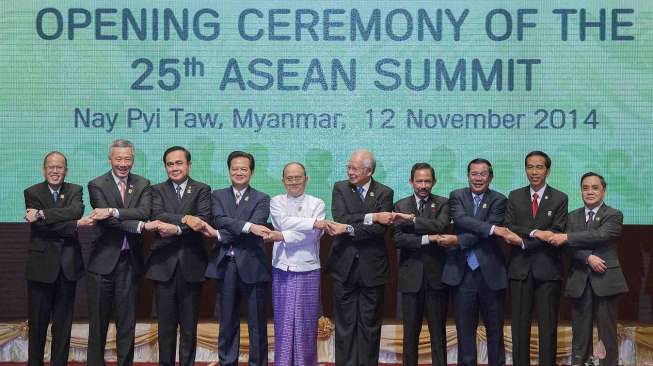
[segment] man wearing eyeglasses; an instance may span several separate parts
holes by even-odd
[[[272,296],[273,302],[275,343],[274,364],[281,366],[304,365],[317,365],[317,329],[319,316],[320,292],[320,265],[319,250],[320,239],[327,227],[325,216],[325,203],[320,199],[304,193],[308,179],[304,166],[297,162],[290,162],[283,168],[283,183],[287,193],[273,197],[270,203],[271,218],[275,231],[270,232],[267,239],[274,240],[272,259]]]
[[[88,218],[81,218],[84,210],[82,199],[82,186],[64,182],[67,172],[67,159],[61,152],[53,151],[46,155],[43,162],[43,171],[44,181],[28,188],[24,192],[26,209],[25,220],[30,223],[30,240],[26,270],[28,297],[29,340],[28,347],[28,366],[39,366],[44,364],[44,350],[48,325],[52,319],[50,363],[54,366],[65,366],[68,361],[70,337],[77,280],[83,276],[83,265],[77,228],[81,224],[93,225],[93,221]]]

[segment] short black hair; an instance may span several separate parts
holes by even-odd
[[[545,160],[545,165],[548,171],[550,169],[551,165],[551,160],[549,156],[544,152],[537,150],[535,150],[528,153],[525,158],[524,161],[525,166],[527,165],[527,161],[529,157],[538,156],[542,156]]]
[[[429,164],[425,162],[420,162],[414,164],[411,169],[411,173],[410,180],[413,181],[415,173],[418,170],[428,169],[430,170],[433,181],[435,182],[436,179],[435,176],[434,168]]]
[[[66,156],[62,153],[58,151],[54,150],[55,151],[52,151],[47,154],[46,155],[43,160],[43,167],[45,167],[47,162],[47,159],[51,156],[55,155],[59,155],[63,157],[66,168],[67,168],[67,160]]]
[[[471,169],[471,165],[474,164],[484,164],[488,166],[489,170],[489,176],[493,178],[493,171],[492,164],[487,159],[481,158],[475,158],[468,163],[467,168],[467,173],[469,174]]]
[[[582,175],[580,182],[581,188],[584,179],[590,177],[598,177],[604,189],[607,187],[607,184],[603,176],[597,173],[593,172],[590,171]]]
[[[241,151],[233,151],[228,155],[227,165],[229,169],[231,166],[231,161],[236,158],[243,157],[243,158],[247,158],[250,162],[249,167],[251,171],[254,171],[255,165],[255,161],[253,156],[249,153]]]
[[[169,153],[176,151],[183,151],[185,155],[187,162],[191,162],[191,154],[186,148],[179,146],[172,146],[165,151],[163,155],[163,160],[164,164],[166,163],[165,159]]]
[[[286,177],[285,176],[285,169],[291,165],[297,165],[301,167],[303,171],[304,176],[306,176],[306,171],[305,167],[302,163],[294,161],[292,162],[290,162],[285,165],[282,171],[282,178]]]

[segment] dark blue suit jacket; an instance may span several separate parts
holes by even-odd
[[[507,288],[507,278],[505,260],[503,253],[496,237],[489,235],[492,225],[499,225],[503,223],[506,204],[506,197],[498,192],[490,190],[486,191],[481,202],[477,214],[473,215],[474,205],[471,190],[467,187],[450,192],[449,209],[454,222],[454,230],[458,238],[458,246],[448,249],[447,256],[442,276],[442,282],[454,287],[461,283],[467,264],[465,250],[470,248],[474,249],[480,265],[480,269],[487,284],[493,291]]]
[[[222,241],[216,241],[210,256],[205,276],[210,278],[223,279],[227,252],[233,246],[238,272],[243,282],[250,284],[270,281],[270,272],[262,238],[251,233],[242,233],[243,228],[247,222],[263,225],[267,224],[268,217],[270,212],[270,197],[266,194],[249,187],[241,199],[237,207],[233,190],[231,186],[223,189],[212,191],[211,198],[213,224],[218,230]]]

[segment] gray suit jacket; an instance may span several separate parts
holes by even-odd
[[[568,245],[572,259],[565,292],[566,296],[576,298],[581,296],[589,279],[593,290],[597,296],[609,296],[627,292],[628,288],[620,266],[617,249],[617,240],[621,234],[623,219],[623,214],[618,210],[603,204],[599,209],[589,229],[586,228],[584,207],[578,209],[569,214],[567,223]],[[604,273],[594,272],[587,263],[587,259],[591,253],[605,260],[607,269]]]

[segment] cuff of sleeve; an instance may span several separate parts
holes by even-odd
[[[534,238],[535,236],[535,234],[537,230],[533,230],[529,233],[529,237]]]
[[[141,234],[144,224],[144,222],[143,221],[139,221],[136,231],[139,234]]]
[[[115,218],[119,218],[119,209],[115,208],[111,210],[113,211],[111,212],[113,217]]]
[[[526,249],[524,241],[522,239],[521,243],[521,247],[523,251],[524,250]]]
[[[179,225],[175,226],[177,227],[177,235],[181,235],[182,234],[182,230],[180,226]]]
[[[248,222],[243,226],[242,233],[250,233],[250,229],[252,224],[251,222]]]
[[[373,213],[369,213],[365,215],[363,223],[365,225],[372,225],[373,223]]]
[[[492,225],[490,230],[489,235],[490,236],[494,235],[495,229],[496,229],[496,225]]]
[[[421,241],[421,245],[426,245],[430,244],[430,242],[428,236],[429,235],[422,235]]]

